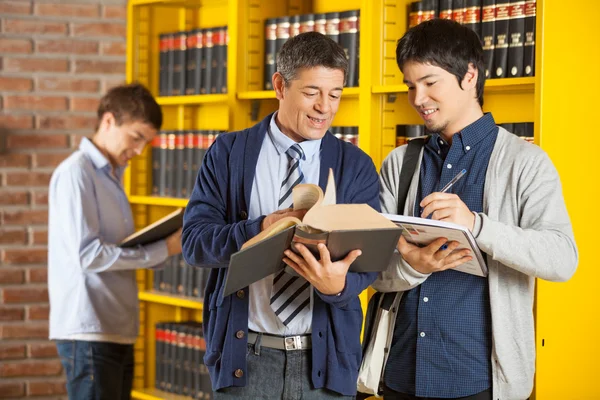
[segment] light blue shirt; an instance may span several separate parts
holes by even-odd
[[[121,182],[124,168],[113,169],[107,159],[89,139],[83,139],[78,150],[59,165],[52,175],[49,190],[48,285],[50,305],[50,339],[62,339],[81,334],[97,334],[134,338],[138,335],[138,293],[135,275],[135,269],[152,267],[164,262],[168,256],[166,242],[160,241],[147,246],[128,249],[115,246],[134,231],[132,212]]]
[[[295,142],[280,131],[275,122],[277,114],[276,112],[271,119],[268,132],[263,141],[256,167],[256,171],[252,186],[248,215],[249,220],[278,211],[281,183],[285,177],[289,166],[289,159],[286,152]],[[312,312],[300,319],[285,327],[270,307],[270,299],[273,283],[273,275],[272,275],[250,285],[249,296],[249,329],[254,331],[279,335],[290,335],[305,334],[311,332],[312,318]],[[321,140],[307,140],[299,143],[305,154],[306,160],[300,162],[300,167],[304,175],[304,183],[318,184],[320,172],[320,154]],[[311,309],[312,307],[312,292],[311,294]]]

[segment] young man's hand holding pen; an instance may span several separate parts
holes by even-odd
[[[461,178],[466,174],[466,170],[462,169],[440,192],[435,192],[430,194],[423,199],[420,204],[422,211],[420,217],[427,218],[430,214],[432,219],[437,220],[441,220],[458,224],[466,227],[472,231],[474,227],[475,220],[475,216],[461,199],[455,194],[446,192]]]

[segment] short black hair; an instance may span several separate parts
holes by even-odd
[[[330,69],[335,69],[343,71],[345,83],[348,67],[348,61],[344,50],[339,44],[323,34],[316,32],[306,32],[295,36],[286,41],[277,56],[277,70],[282,76],[287,86],[291,80],[296,78],[298,71],[305,68],[324,67]]]
[[[429,64],[439,67],[456,76],[459,85],[462,89],[461,83],[471,62],[478,71],[476,88],[478,103],[483,107],[483,93],[485,81],[485,70],[482,44],[477,34],[472,30],[452,20],[440,19],[433,19],[421,23],[409,29],[397,43],[396,54],[396,60],[401,72],[406,62],[410,61]]]
[[[118,126],[125,122],[142,122],[153,126],[156,130],[160,130],[163,120],[162,110],[148,89],[140,83],[132,83],[112,87],[101,99],[97,110],[98,124],[106,112],[110,112],[114,117]]]

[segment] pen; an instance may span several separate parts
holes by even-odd
[[[448,182],[440,192],[443,193],[447,192],[460,178],[466,174],[466,169],[462,169],[450,182]]]

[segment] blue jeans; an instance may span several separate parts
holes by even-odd
[[[215,400],[228,399],[267,400],[304,400],[353,399],[353,396],[344,396],[324,388],[320,389],[313,388],[311,380],[311,350],[286,351],[260,346],[260,340],[257,340],[257,344],[249,344],[247,354],[247,368],[248,378],[246,387],[230,387],[221,389],[213,393]]]
[[[72,340],[62,341],[57,341],[57,347],[67,378],[67,388],[69,400],[129,400],[131,396],[134,366],[133,345],[128,345],[103,342],[92,342]]]

